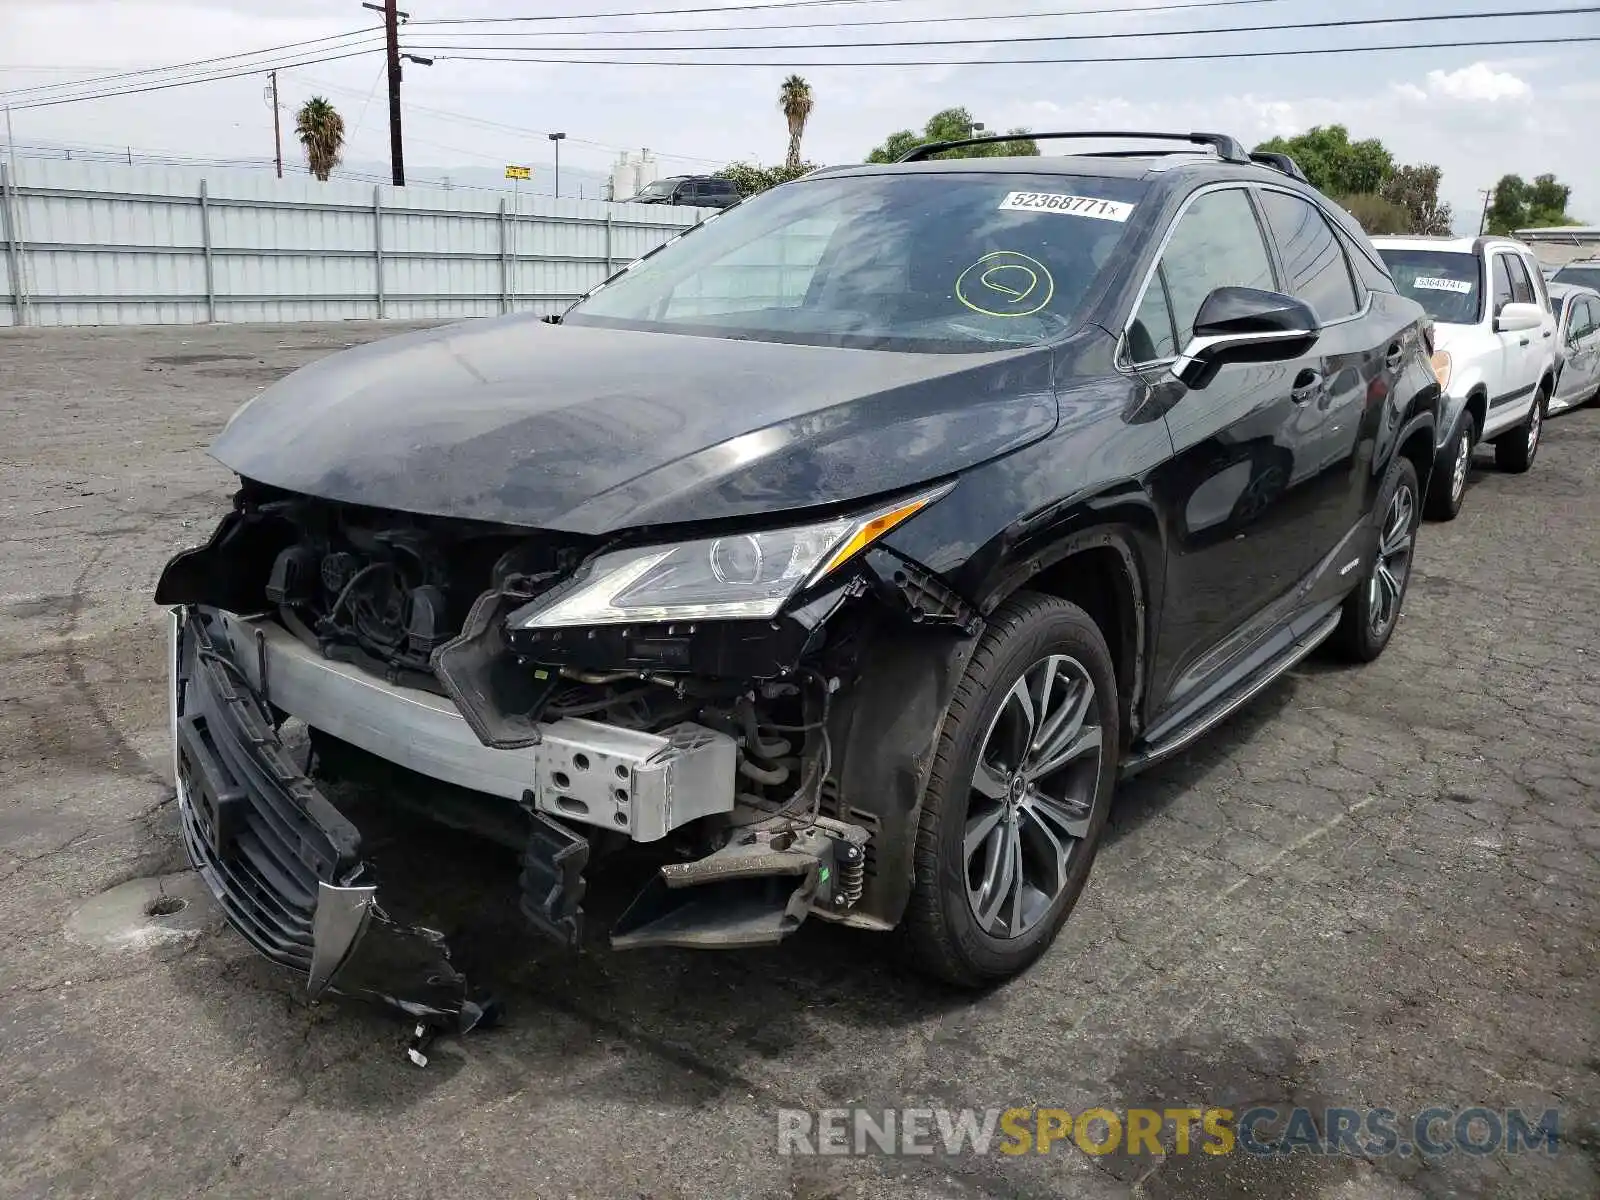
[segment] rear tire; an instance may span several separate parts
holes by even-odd
[[[1360,582],[1345,599],[1340,622],[1331,641],[1335,653],[1349,661],[1367,664],[1382,655],[1397,626],[1409,582],[1421,510],[1417,472],[1410,460],[1398,454],[1374,515],[1377,524],[1375,549]]]
[[[1521,425],[1495,439],[1496,466],[1509,473],[1525,473],[1531,468],[1539,447],[1548,400],[1548,390],[1542,383],[1537,390],[1529,416]]]
[[[1436,460],[1425,506],[1425,514],[1430,520],[1451,521],[1459,514],[1464,498],[1466,481],[1470,468],[1476,427],[1470,412],[1463,412],[1453,436]]]
[[[979,987],[1013,976],[1032,964],[1048,947],[1082,893],[1108,814],[1120,746],[1119,698],[1113,664],[1101,630],[1080,607],[1046,595],[1024,592],[1010,598],[994,613],[955,691],[942,729],[916,832],[913,892],[901,927],[908,952],[916,968],[959,987]]]

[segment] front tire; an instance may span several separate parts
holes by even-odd
[[[977,987],[1019,974],[1046,950],[1081,894],[1109,812],[1120,744],[1120,713],[1115,671],[1103,634],[1083,609],[1053,597],[1024,591],[1002,603],[983,634],[950,703],[923,802],[914,857],[914,885],[903,928],[916,967],[957,986]]]
[[[1548,390],[1542,383],[1537,390],[1530,414],[1523,424],[1496,439],[1495,446],[1497,467],[1509,473],[1525,473],[1531,468],[1540,443],[1549,394]]]
[[[1368,663],[1381,656],[1396,628],[1410,578],[1417,528],[1420,523],[1419,484],[1415,466],[1403,456],[1397,456],[1377,510],[1379,517],[1375,550],[1360,584],[1345,598],[1341,619],[1331,642],[1337,654],[1351,662]]]
[[[1453,520],[1459,513],[1464,499],[1466,482],[1470,469],[1475,429],[1475,424],[1470,412],[1463,412],[1453,436],[1436,461],[1427,495],[1425,514],[1430,519],[1440,521]]]

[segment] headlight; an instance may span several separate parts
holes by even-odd
[[[1431,356],[1430,363],[1438,380],[1441,390],[1447,390],[1450,382],[1452,367],[1452,359],[1449,351],[1439,350]]]
[[[574,587],[549,600],[541,598],[510,616],[510,623],[519,629],[706,619],[761,619],[773,617],[792,595],[834,571],[891,529],[947,493],[953,485],[945,485],[865,514],[782,530],[734,534],[673,545],[630,548],[597,557]]]

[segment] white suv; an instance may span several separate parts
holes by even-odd
[[[1428,516],[1447,520],[1459,513],[1473,448],[1479,441],[1493,441],[1500,468],[1520,473],[1532,466],[1556,373],[1557,356],[1556,325],[1540,266],[1528,246],[1507,238],[1374,237],[1373,242],[1402,294],[1419,303],[1435,321],[1435,367],[1446,393],[1439,428],[1439,453],[1425,506]]]

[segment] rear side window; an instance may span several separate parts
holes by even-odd
[[[1164,280],[1179,347],[1192,339],[1195,319],[1205,298],[1218,287],[1237,286],[1273,290],[1277,284],[1256,215],[1243,188],[1230,188],[1200,195],[1181,217],[1163,253],[1159,275]],[[1160,281],[1154,276],[1145,300]]]
[[[727,181],[719,180],[709,180],[702,183],[702,189],[709,195],[724,197],[734,195],[735,191],[733,184]]]
[[[1492,313],[1497,317],[1506,304],[1512,302],[1513,297],[1512,282],[1508,266],[1508,254],[1495,254],[1493,258],[1492,276],[1493,282],[1493,302]]]
[[[1514,302],[1533,304],[1538,303],[1538,298],[1524,262],[1520,255],[1506,255]]]
[[[1324,323],[1352,316],[1359,310],[1360,303],[1344,252],[1323,215],[1311,204],[1300,198],[1283,192],[1266,190],[1259,193],[1270,226],[1276,239],[1288,276],[1288,291],[1308,303]]]

